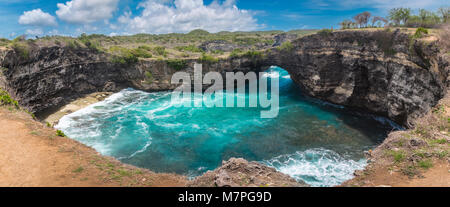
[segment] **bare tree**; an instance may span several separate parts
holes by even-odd
[[[447,23],[449,21],[450,17],[450,7],[442,7],[438,9],[438,13],[441,15],[443,23]]]
[[[364,25],[364,27],[367,27],[369,20],[371,16],[371,13],[366,11],[366,12],[361,13],[356,15],[355,17],[354,15],[354,19],[361,29]]]
[[[341,27],[341,29],[348,29],[352,28],[353,21],[352,23],[352,21],[347,19],[348,20],[345,20],[340,23]]]
[[[371,23],[372,21],[372,27],[375,27],[375,25],[377,22],[381,24],[380,22],[384,22],[382,23],[384,24],[388,23],[388,20],[382,17],[378,16],[375,16],[373,17]],[[380,25],[379,27],[381,27]]]

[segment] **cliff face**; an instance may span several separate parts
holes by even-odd
[[[405,126],[411,127],[414,120],[428,111],[444,96],[445,88],[449,86],[449,74],[450,70],[448,60],[444,55],[440,55],[437,43],[427,43],[415,40],[398,31],[393,32],[383,31],[372,32],[366,31],[347,31],[343,32],[325,33],[304,37],[293,42],[293,48],[290,53],[284,52],[273,52],[269,54],[269,62],[279,65],[288,70],[292,78],[308,95],[337,104],[361,109],[385,116]]]
[[[436,43],[425,44],[411,39],[406,35],[399,32],[344,31],[344,32],[325,33],[308,36],[292,42],[292,48],[268,50],[263,56],[230,58],[216,62],[203,62],[203,72],[214,71],[224,72],[231,71],[261,71],[272,65],[276,65],[286,69],[290,73],[292,78],[308,95],[338,104],[362,109],[388,117],[400,124],[410,126],[413,120],[426,112],[442,98],[449,83],[449,64],[446,57],[439,54],[439,50]],[[135,64],[127,65],[113,63],[109,55],[85,49],[75,49],[67,47],[51,47],[32,50],[28,58],[23,57],[12,50],[2,51],[0,58],[0,65],[4,68],[0,77],[0,86],[12,94],[22,106],[35,113],[39,113],[64,104],[75,98],[89,93],[102,91],[115,92],[127,87],[150,91],[170,90],[177,86],[170,84],[171,75],[178,71],[165,61],[159,60],[142,60]],[[193,64],[198,60],[187,60],[182,70],[193,73]]]

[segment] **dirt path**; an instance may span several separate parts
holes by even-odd
[[[70,139],[56,136],[54,129],[47,127],[42,124],[31,119],[29,115],[23,112],[15,110],[10,110],[0,107],[0,186],[185,186],[185,178],[181,176],[170,174],[157,174],[147,170],[125,165],[111,158],[98,155],[96,151],[77,142]]]
[[[434,162],[433,167],[423,172],[421,176],[417,176],[412,178],[405,175],[402,172],[394,171],[391,169],[384,167],[375,167],[371,170],[369,175],[360,175],[359,177],[349,181],[343,184],[343,186],[354,186],[377,187],[450,187],[450,165],[448,161],[438,160]]]

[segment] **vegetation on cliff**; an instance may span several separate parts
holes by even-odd
[[[342,29],[369,28],[388,26],[403,27],[413,27],[436,28],[443,24],[449,23],[450,17],[450,7],[440,7],[436,12],[430,11],[423,9],[419,9],[417,14],[413,14],[413,11],[409,8],[394,8],[389,11],[387,17],[373,16],[370,12],[366,11],[356,15],[353,18],[354,21],[348,19],[341,22],[340,24]]]
[[[356,178],[343,185],[356,186],[363,186],[377,184],[395,184],[395,179],[404,177],[411,178],[423,178],[423,174],[438,163],[446,163],[450,158],[450,96],[446,96],[440,103],[424,116],[416,120],[416,127],[409,130],[392,132],[382,144],[374,150],[368,152],[370,164],[364,171],[356,173]],[[383,181],[378,180],[378,176],[386,176]]]
[[[17,108],[19,108],[19,105],[17,101],[12,98],[11,97],[8,93],[0,88],[0,106],[4,105],[13,106]]]

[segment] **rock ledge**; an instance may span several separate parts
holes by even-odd
[[[248,162],[247,160],[240,158],[232,158],[227,161],[223,161],[222,166],[213,171],[209,171],[203,175],[196,178],[188,183],[188,187],[269,187],[273,186],[282,187],[309,187],[309,185],[303,182],[299,182],[287,175],[277,171],[273,168],[265,166],[257,162]]]

